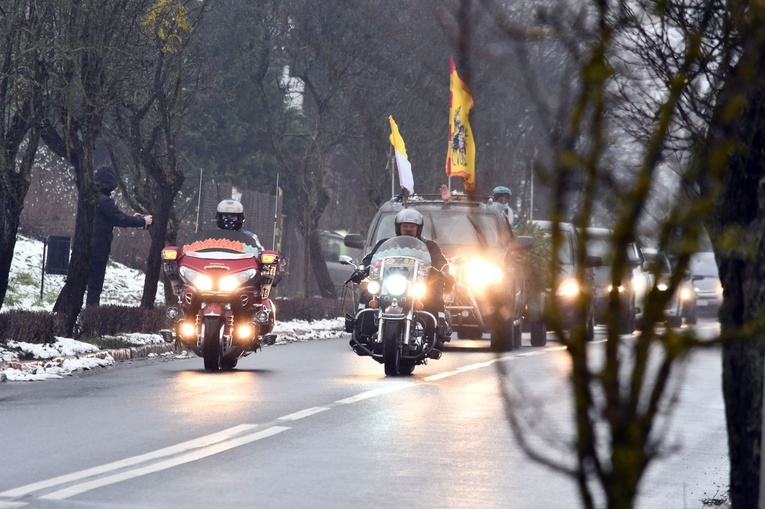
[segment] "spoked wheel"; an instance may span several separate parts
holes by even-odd
[[[400,373],[401,357],[401,353],[398,340],[400,327],[396,324],[386,323],[382,331],[383,337],[383,356],[385,372],[386,376],[396,376]]]
[[[220,317],[204,317],[204,333],[202,349],[205,370],[210,371],[218,371],[221,367],[221,345],[222,325]]]

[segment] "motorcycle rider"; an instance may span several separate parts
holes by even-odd
[[[398,213],[395,218],[395,231],[397,236],[406,235],[414,237],[422,241],[428,249],[431,259],[431,266],[441,271],[444,275],[436,273],[431,273],[428,282],[428,291],[423,304],[424,309],[438,318],[440,313],[446,316],[443,298],[443,293],[451,288],[455,281],[449,272],[449,264],[440,247],[436,241],[421,237],[424,222],[422,214],[415,209],[405,208]],[[444,319],[443,323],[439,323],[438,331],[434,331],[429,323],[425,331],[426,336],[436,333],[436,343],[434,349],[428,354],[432,358],[440,358],[444,343],[450,340],[451,330],[448,320]],[[380,240],[362,260],[362,268],[353,273],[351,278],[354,282],[358,283],[368,275],[372,259],[380,246],[389,239]],[[357,326],[360,338],[369,338],[374,332],[374,324],[372,319],[364,319],[362,323]],[[371,299],[370,295],[364,294],[365,299]],[[354,346],[354,339],[351,339],[351,346]]]
[[[492,192],[492,198],[494,202],[502,204],[504,213],[510,220],[512,228],[515,229],[519,227],[521,223],[522,217],[519,212],[511,208],[509,204],[511,195],[512,195],[511,190],[505,186],[496,186]]]
[[[234,231],[238,231],[253,238],[256,245],[259,251],[265,250],[260,243],[256,234],[247,230],[243,229],[243,224],[245,219],[243,206],[239,201],[232,199],[224,199],[218,204],[216,214],[216,223],[219,229]]]

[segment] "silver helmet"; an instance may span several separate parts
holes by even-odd
[[[409,223],[417,225],[417,237],[420,237],[423,229],[423,225],[424,221],[421,213],[414,209],[406,208],[398,212],[395,218],[395,227],[396,235],[401,235],[400,225],[403,223]]]
[[[242,204],[238,201],[231,199],[225,199],[217,205],[216,221],[218,228],[222,229],[239,231],[242,228],[244,220],[244,210]],[[234,214],[237,218],[225,217],[223,215],[229,215]]]

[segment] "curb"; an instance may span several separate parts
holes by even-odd
[[[108,349],[95,352],[72,356],[62,356],[41,360],[10,361],[3,363],[0,362],[0,368],[7,368],[20,369],[24,366],[42,366],[49,363],[60,363],[69,358],[79,359],[82,358],[96,358],[103,359],[110,355],[117,362],[146,358],[151,354],[160,354],[173,351],[175,350],[175,342],[168,344],[158,344],[116,349]]]

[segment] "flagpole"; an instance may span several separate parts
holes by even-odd
[[[395,172],[396,168],[395,164],[395,153],[392,145],[389,149],[389,162],[388,164],[390,168],[391,186],[391,198],[395,197]]]
[[[199,188],[198,195],[198,200],[197,215],[195,228],[195,232],[198,232],[199,228],[199,221],[201,205],[202,194],[203,174],[203,169],[200,168]]]
[[[274,222],[273,234],[272,245],[275,251],[276,249],[276,239],[278,227],[278,206],[279,186],[278,181],[279,183],[279,174],[277,171],[276,180],[275,199]]]

